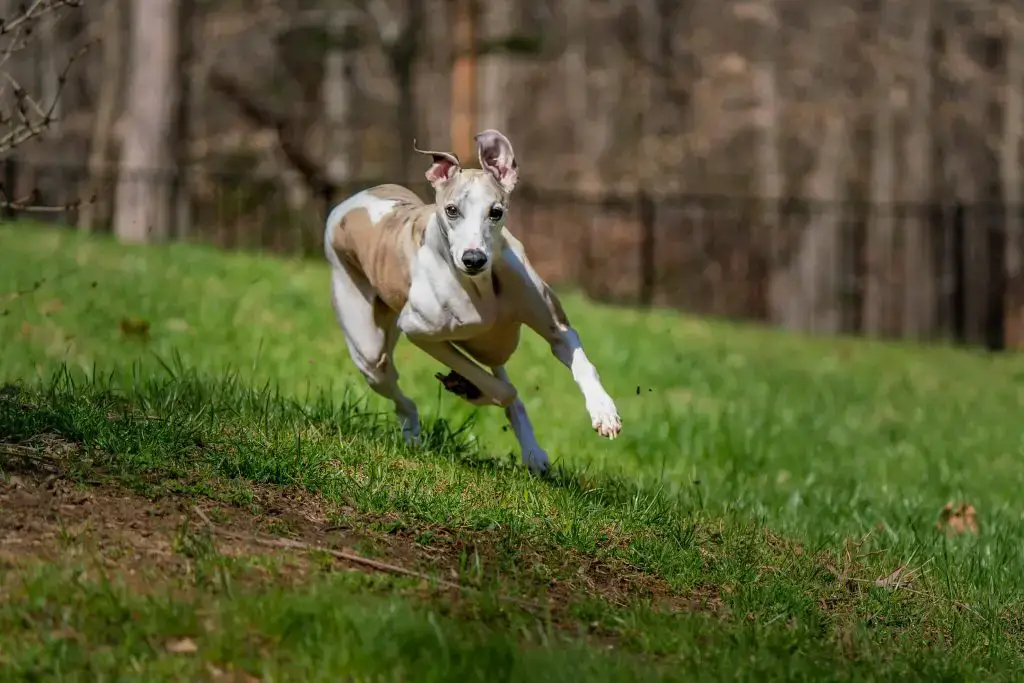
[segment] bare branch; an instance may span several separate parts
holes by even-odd
[[[16,147],[43,134],[56,120],[55,113],[72,67],[92,45],[93,40],[71,53],[58,75],[56,85],[49,99],[45,100],[32,93],[19,81],[10,65],[13,59],[30,45],[43,22],[59,21],[69,12],[79,10],[83,0],[33,0],[30,4],[21,6],[14,16],[0,18],[0,156],[7,154]]]
[[[212,89],[229,99],[239,110],[246,119],[260,129],[271,130],[276,133],[281,150],[291,166],[301,175],[312,193],[317,193],[327,186],[327,170],[308,153],[293,122],[260,101],[242,82],[222,71],[214,70],[209,76],[209,84]]]

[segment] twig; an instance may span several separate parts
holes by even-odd
[[[87,201],[77,200],[64,204],[57,204],[47,205],[41,204],[34,200],[35,196],[34,192],[29,198],[17,200],[0,199],[0,208],[6,208],[21,212],[34,213],[66,213],[81,208],[83,205],[95,203],[96,199],[95,195]],[[6,195],[6,188],[0,182],[0,195]]]
[[[30,447],[17,444],[0,443],[0,453],[8,455],[12,455],[29,458],[39,458],[43,457],[38,454],[38,450]]]
[[[947,603],[960,609],[965,609],[981,619],[981,614],[973,607],[965,602],[960,602],[944,596],[912,588],[904,584],[900,584],[891,588],[894,593],[899,591]],[[862,584],[874,586],[878,586],[877,582],[872,581],[869,579],[858,579],[851,577],[847,580],[857,584]],[[915,573],[913,578],[916,579]]]
[[[69,72],[74,65],[91,46],[94,41],[89,41],[70,55],[57,77],[51,101],[40,102],[30,95],[13,74],[5,70],[0,77],[0,100],[9,92],[14,96],[7,111],[0,111],[0,124],[7,129],[0,137],[0,155],[6,154],[12,149],[45,132],[57,119],[55,113],[67,83]],[[61,10],[79,9],[82,5],[82,0],[34,0],[29,4],[19,6],[16,16],[0,18],[0,68],[4,68],[14,55],[26,49],[32,36],[40,35],[36,25],[52,16],[59,20]],[[5,200],[4,207],[29,209],[17,206],[10,196],[10,187],[4,190]]]
[[[14,444],[0,443],[0,455],[4,455],[13,457],[33,463],[52,473],[61,473],[61,467],[55,458],[41,453],[36,449],[30,447]]]
[[[218,529],[198,506],[193,506],[193,510],[214,535],[257,543],[266,546],[313,552],[326,552],[337,559],[374,569],[378,571],[421,579],[449,589],[470,593],[480,593],[478,589],[442,579],[428,574],[396,565],[367,558],[351,552],[319,547],[312,544],[285,538],[273,538],[244,534]],[[501,601],[514,604],[532,614],[537,615],[545,611],[545,607],[536,603],[498,594],[497,598]]]
[[[33,294],[39,290],[42,286],[48,282],[54,282],[71,275],[73,271],[69,272],[63,272],[51,278],[42,278],[34,282],[32,286],[13,291],[13,292],[0,293],[0,302],[8,302],[16,300],[19,298]]]
[[[22,124],[15,127],[0,139],[0,155],[14,148],[43,133],[56,119],[54,113],[67,82],[67,76],[71,68],[92,45],[94,41],[90,41],[70,56],[58,77],[57,88],[52,100],[48,105],[45,110],[29,96],[8,72],[3,75],[13,84],[16,101],[15,106]],[[26,110],[26,104],[31,104],[40,117],[40,121],[32,122]]]

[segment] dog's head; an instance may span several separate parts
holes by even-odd
[[[453,262],[457,269],[469,276],[479,276],[488,273],[495,258],[494,249],[506,220],[510,197],[518,178],[517,164],[511,144],[503,134],[495,130],[486,130],[475,136],[481,169],[463,169],[455,154],[433,151],[415,150],[432,157],[432,164],[425,175],[436,192],[437,220],[446,238]]]

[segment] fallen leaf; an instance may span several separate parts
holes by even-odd
[[[979,530],[976,511],[973,505],[962,502],[955,505],[951,500],[942,508],[936,527],[939,531],[944,531],[949,535],[958,535],[966,533],[977,534]]]
[[[148,338],[150,325],[148,321],[138,318],[125,318],[120,321],[119,328],[124,336],[129,337],[134,336],[144,338]]]
[[[166,648],[168,652],[176,654],[191,654],[198,651],[198,647],[192,639],[188,638],[182,638],[167,642]]]
[[[900,566],[887,576],[877,578],[873,584],[877,587],[895,589],[902,587],[907,587],[913,582],[914,572],[908,570],[907,566]]]

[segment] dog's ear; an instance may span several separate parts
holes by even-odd
[[[421,154],[430,155],[432,158],[432,164],[425,174],[426,179],[436,188],[441,184],[452,178],[461,168],[460,161],[456,155],[449,153],[437,151],[423,150],[418,148],[414,139],[413,144],[414,150]]]
[[[511,143],[503,134],[496,130],[488,129],[475,136],[479,160],[482,167],[492,174],[506,192],[510,192],[515,188],[518,178],[518,166]]]

